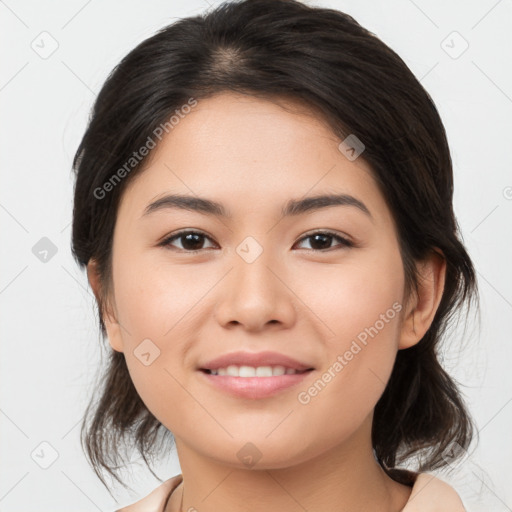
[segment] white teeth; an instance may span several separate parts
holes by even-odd
[[[231,365],[227,367],[227,375],[230,376],[239,376],[239,368],[233,365]]]
[[[210,370],[210,374],[223,376],[224,375],[238,377],[263,377],[278,376],[286,374],[292,374],[299,373],[294,369],[285,367],[280,365],[270,366],[262,366],[258,367],[244,366],[231,365],[225,368],[219,368],[216,370]]]
[[[256,369],[252,367],[248,366],[240,366],[238,369],[238,375],[240,377],[255,377],[256,375]],[[235,373],[237,369],[236,367],[231,370],[236,376],[236,374]],[[228,372],[229,370],[230,366],[229,368],[228,366]]]
[[[263,366],[255,368],[255,376],[260,377],[266,377],[271,376],[273,375],[273,371],[271,366]],[[250,368],[248,367],[243,367],[246,368]],[[240,375],[242,376],[241,372]]]
[[[284,375],[286,370],[286,368],[282,366],[276,366],[272,368],[273,375]]]

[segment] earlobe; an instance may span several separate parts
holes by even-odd
[[[102,318],[107,332],[107,336],[112,349],[119,352],[123,352],[123,347],[120,326],[114,313],[110,309],[107,304],[103,303],[99,273],[97,269],[97,262],[91,258],[87,265],[87,274],[89,283],[93,291],[99,308],[102,308]]]
[[[402,329],[398,349],[404,349],[408,348],[419,342],[428,330],[432,323],[442,298],[445,283],[446,271],[446,261],[441,250],[436,248],[425,260],[417,263],[419,278],[418,289],[410,303],[403,320]]]

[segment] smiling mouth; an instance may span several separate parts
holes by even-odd
[[[281,365],[263,366],[255,367],[243,365],[230,365],[226,367],[214,369],[201,369],[201,371],[209,375],[216,376],[225,376],[232,377],[249,378],[253,377],[260,378],[279,377],[277,376],[303,374],[312,371],[314,368],[310,368],[303,370],[297,370],[293,368],[288,368]]]

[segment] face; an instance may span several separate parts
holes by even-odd
[[[221,463],[241,467],[248,464],[247,454],[257,458],[259,468],[287,467],[347,444],[362,429],[368,436],[373,410],[389,378],[400,342],[404,276],[395,225],[385,201],[362,156],[352,161],[337,147],[341,141],[314,114],[287,101],[288,110],[269,101],[228,93],[202,100],[172,128],[153,151],[149,165],[125,191],[118,211],[113,243],[113,319],[106,322],[111,347],[124,353],[135,387],[151,413],[173,433],[178,444]],[[160,202],[146,213],[148,206],[170,194],[205,199],[221,204],[225,215]],[[227,373],[238,372],[237,366],[270,367],[251,377],[207,373],[213,359],[243,351],[242,358],[222,361],[220,367],[234,366]],[[311,197],[343,194],[346,200],[310,202]],[[275,359],[247,359],[265,352]],[[283,214],[292,202],[307,201]]]

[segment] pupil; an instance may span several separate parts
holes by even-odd
[[[183,238],[185,239],[186,243],[182,243],[185,249],[194,250],[200,249],[202,244],[200,239],[199,244],[198,242],[198,238],[201,239],[203,235],[191,233],[190,234],[184,235]],[[190,246],[190,242],[192,246],[191,248]],[[196,243],[194,246],[194,242]]]
[[[318,244],[317,245],[318,239],[323,239],[324,242],[327,241],[329,242],[331,237],[330,235],[316,234],[317,235],[313,235],[313,239],[311,245],[313,249],[321,249],[328,248],[330,247],[330,243],[325,244],[325,242],[322,247],[322,243]],[[317,246],[320,245],[320,247]]]

